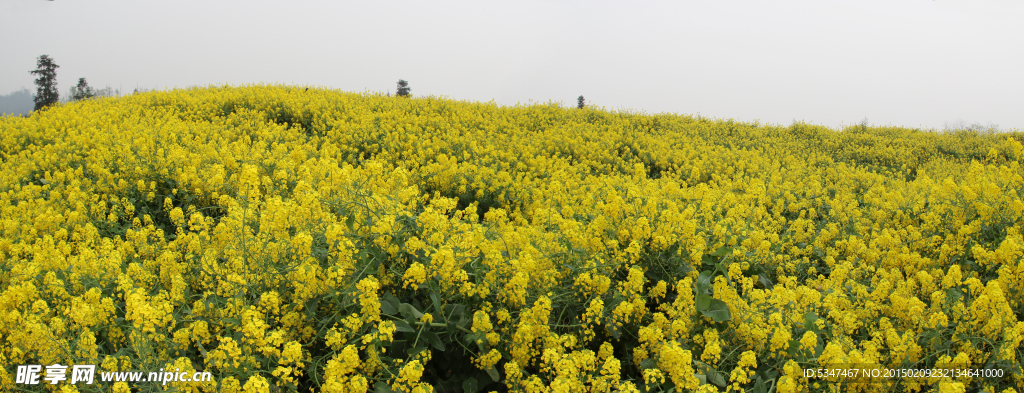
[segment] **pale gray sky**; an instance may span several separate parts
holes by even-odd
[[[137,86],[158,89],[214,84],[282,83],[331,87],[349,91],[394,91],[398,78],[409,80],[412,93],[510,105],[553,100],[574,107],[577,95],[609,110],[629,109],[651,113],[670,112],[788,125],[795,119],[833,127],[858,123],[866,117],[871,124],[942,128],[944,123],[958,119],[1024,130],[1024,2],[1015,0],[641,1],[524,0],[514,1],[174,1],[0,0],[0,95],[26,87],[34,92],[32,71],[39,55],[49,54],[58,65],[58,87],[62,95],[83,76],[95,87],[111,86],[129,92]]]

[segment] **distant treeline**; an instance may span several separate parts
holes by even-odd
[[[32,91],[26,88],[4,95],[0,95],[0,115],[28,116],[33,110],[34,106],[34,96]],[[122,91],[108,86],[103,88],[95,89],[90,90],[91,96],[96,98],[120,96]],[[71,101],[75,91],[75,87],[72,87],[69,94],[61,98],[60,103],[66,103]],[[155,90],[155,89],[137,88],[131,93],[140,93]]]
[[[0,95],[0,114],[15,115],[27,115],[33,110],[34,104],[33,97],[31,91],[26,88],[22,88],[21,90],[10,93],[6,95]]]

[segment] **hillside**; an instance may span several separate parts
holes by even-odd
[[[14,389],[16,365],[95,364],[107,371],[174,369],[212,372],[209,383],[173,382],[167,385],[195,391],[265,391],[270,384],[288,391],[532,391],[541,387],[555,391],[727,391],[823,392],[841,379],[844,391],[953,389],[1024,390],[1024,271],[1022,134],[936,133],[897,127],[849,127],[841,131],[803,124],[780,127],[666,114],[621,113],[545,105],[509,107],[436,98],[404,98],[287,86],[247,86],[175,90],[62,104],[24,118],[0,117],[0,390]],[[804,369],[1000,369],[1000,375],[940,378],[807,377]],[[119,389],[162,390],[161,383],[102,382],[79,390]]]

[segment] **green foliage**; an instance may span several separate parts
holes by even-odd
[[[32,74],[40,76],[35,81],[37,88],[37,94],[34,100],[35,104],[34,110],[39,110],[47,106],[57,103],[59,100],[59,94],[57,90],[56,73],[56,68],[59,68],[48,55],[41,55],[37,61],[37,69],[29,72]]]
[[[397,83],[397,88],[396,95],[403,97],[407,97],[411,95],[410,94],[411,88],[408,87],[408,82],[401,78]]]
[[[92,98],[97,96],[97,94],[93,88],[89,86],[85,78],[79,78],[78,84],[70,89],[70,93],[72,100],[77,101],[85,99]]]

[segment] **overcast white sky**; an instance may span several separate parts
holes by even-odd
[[[39,55],[49,54],[58,65],[58,88],[62,96],[83,76],[94,87],[110,86],[131,92],[136,86],[159,89],[214,84],[280,83],[332,87],[348,91],[394,91],[398,78],[409,80],[413,95],[431,95],[509,105],[552,100],[574,107],[577,95],[609,110],[630,109],[651,113],[670,112],[788,125],[795,119],[836,128],[866,119],[872,124],[943,128],[944,122],[961,120],[1024,130],[1024,2],[1016,0],[644,1],[521,0],[517,1],[174,1],[0,0],[0,95],[24,88],[35,91],[31,71]]]

